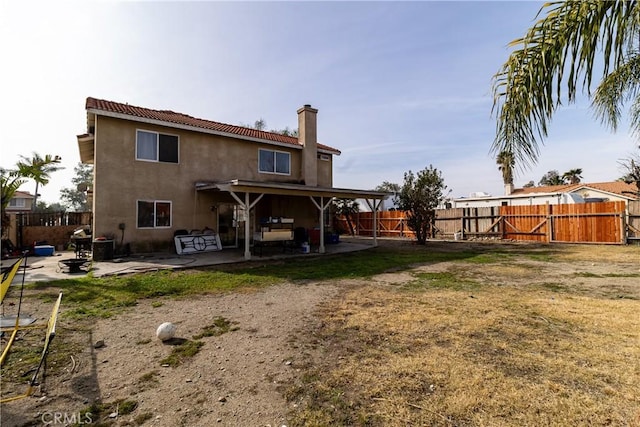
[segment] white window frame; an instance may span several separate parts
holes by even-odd
[[[168,200],[157,200],[141,199],[137,199],[136,202],[136,229],[148,229],[146,230],[154,229],[167,229],[172,227],[173,219],[173,205],[172,201]],[[149,227],[139,227],[139,202],[153,203],[153,226]],[[169,204],[169,225],[165,226],[157,226],[157,203],[165,203]]]
[[[135,159],[138,161],[143,161],[150,162],[159,163],[180,164],[180,136],[176,134],[163,133],[144,129],[136,129],[135,148]],[[143,158],[139,157],[138,146],[138,138],[139,132],[142,132],[150,134],[154,134],[156,138],[156,159],[151,159]],[[178,138],[177,139],[177,162],[168,162],[159,160],[160,154],[160,135],[164,135]]]
[[[14,198],[10,199],[8,207],[17,208],[25,208],[26,206],[26,200],[23,198]]]
[[[264,174],[270,174],[290,176],[291,174],[291,153],[286,151],[282,151],[262,148],[259,148],[258,157],[258,172]],[[266,171],[261,169],[261,164],[260,160],[262,151],[266,152],[273,153],[274,159],[274,171]],[[286,154],[288,162],[287,166],[288,172],[284,173],[285,172],[278,172],[277,169],[277,157],[276,159],[277,154]]]

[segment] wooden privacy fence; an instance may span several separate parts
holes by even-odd
[[[15,228],[15,235],[10,238],[19,247],[27,246],[37,242],[45,242],[56,247],[64,247],[68,242],[75,229],[81,226],[85,226],[91,229],[92,219],[92,212],[55,212],[53,213],[20,213],[16,215]]]
[[[406,237],[415,238],[415,234],[408,227],[406,223],[406,212],[402,211],[382,211],[376,213],[378,225],[377,230],[377,236],[382,237]],[[351,215],[350,220],[356,235],[369,236],[373,236],[373,216],[372,212],[361,212]],[[345,216],[337,216],[334,220],[334,227],[339,230],[345,233],[350,233],[349,222]]]
[[[511,206],[443,209],[436,211],[436,239],[490,238],[551,242],[623,244],[629,241],[640,240],[640,201],[633,201],[627,205],[624,201],[614,202],[551,205]],[[407,226],[405,212],[401,211],[377,212],[378,225],[376,234],[381,237],[416,237]],[[356,235],[373,236],[373,214],[369,212],[361,212],[351,216]],[[337,217],[335,225],[340,229],[346,232],[349,228],[345,217]]]

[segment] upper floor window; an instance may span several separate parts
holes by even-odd
[[[264,173],[270,173],[290,175],[290,153],[278,151],[262,149],[259,149],[259,172]]]
[[[137,203],[137,228],[166,228],[171,227],[172,205],[170,201],[153,201],[139,200]]]
[[[178,136],[173,135],[169,135],[148,131],[138,130],[136,136],[136,159],[139,160],[174,163],[178,163],[179,155],[179,141]]]
[[[23,208],[26,206],[25,199],[21,198],[11,198],[9,202],[9,207],[12,207]]]

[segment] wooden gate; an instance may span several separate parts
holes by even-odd
[[[548,220],[551,213],[551,205],[534,205],[532,206],[504,206],[500,208],[501,220],[503,223],[503,238],[515,240],[549,242],[549,224]]]
[[[619,244],[626,243],[625,229],[626,215],[625,211],[626,205],[624,201],[614,202],[551,205],[517,206],[503,206],[500,211],[504,224],[504,237],[508,239],[553,242]]]

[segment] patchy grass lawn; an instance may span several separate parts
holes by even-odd
[[[65,292],[61,318],[79,331],[90,328],[95,319],[118,315],[147,298],[155,310],[174,299],[193,298],[205,294],[254,291],[286,281],[302,286],[310,282],[328,282],[342,287],[339,297],[325,302],[318,313],[318,326],[291,339],[291,346],[302,346],[309,357],[291,362],[297,373],[296,382],[279,387],[291,404],[290,426],[496,426],[591,425],[640,426],[640,247],[519,244],[468,242],[430,242],[424,247],[401,241],[362,252],[331,256],[245,263],[209,269],[149,273],[98,279],[90,277],[30,285],[25,292],[29,300],[51,302],[61,289]],[[2,370],[2,393],[22,387],[39,353],[40,335],[26,333]],[[237,324],[219,316],[181,344],[162,362],[178,370],[200,352],[201,340],[235,330]],[[64,375],[64,368],[84,344],[73,331],[61,326],[48,361],[48,373]],[[100,414],[133,412],[139,403],[135,399],[94,405],[87,410]],[[154,389],[166,371],[153,370],[136,378],[136,387],[141,390]],[[145,410],[136,416],[135,424],[142,425],[154,416]]]

